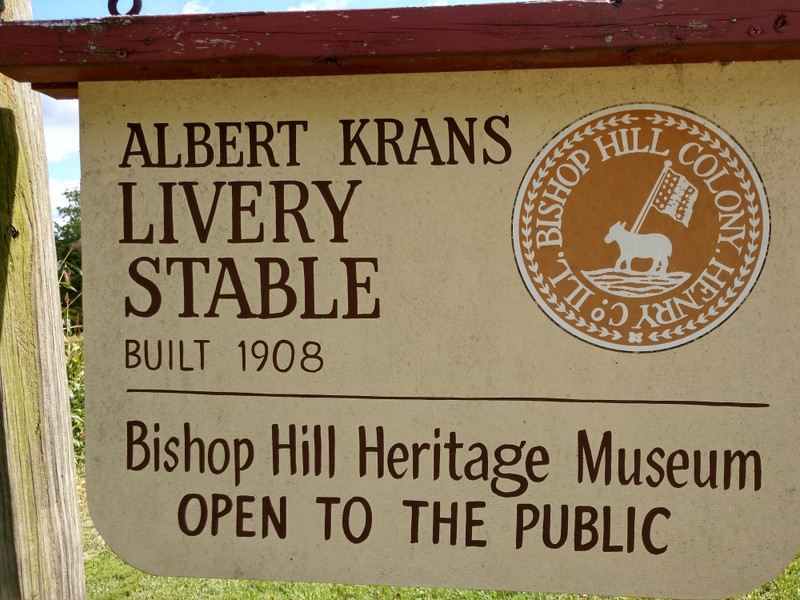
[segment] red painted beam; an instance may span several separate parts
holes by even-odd
[[[0,24],[0,72],[57,97],[76,97],[78,81],[325,75],[627,65],[695,62],[800,59],[800,2],[791,0],[624,0],[614,3],[606,1],[553,1],[537,3],[345,11],[113,17],[94,20],[10,22]]]

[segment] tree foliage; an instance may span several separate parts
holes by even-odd
[[[81,239],[80,204],[80,191],[77,187],[65,192],[66,205],[57,209],[61,221],[55,224],[55,237],[61,292],[62,311],[73,327],[80,329],[82,322],[82,272]]]
[[[54,230],[58,264],[63,326],[64,330],[68,388],[72,422],[74,451],[79,464],[83,462],[85,443],[84,414],[84,362],[83,343],[81,226],[80,217],[80,189],[74,188],[65,192],[66,205],[58,209],[60,221],[54,225]]]

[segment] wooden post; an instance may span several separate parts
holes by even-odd
[[[0,75],[0,415],[0,598],[76,599],[85,597],[76,479],[66,381],[63,336],[59,308],[55,252],[45,162],[40,100],[27,84],[19,84]],[[29,0],[6,0],[1,20],[30,18]]]

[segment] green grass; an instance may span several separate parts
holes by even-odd
[[[107,547],[93,526],[86,505],[84,489],[81,485],[80,493],[87,592],[89,600],[147,599],[153,600],[336,600],[601,600],[605,597],[587,595],[474,591],[356,585],[345,585],[160,577],[146,574],[124,563]],[[800,600],[800,555],[782,574],[755,592],[740,596],[735,600]]]

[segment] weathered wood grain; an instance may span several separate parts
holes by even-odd
[[[319,75],[627,65],[693,62],[800,59],[800,7],[795,0],[669,0],[624,0],[591,2],[563,1],[465,6],[347,11],[117,17],[87,20],[17,23],[0,26],[0,72],[57,97],[76,97],[78,81]]]
[[[64,345],[57,288],[55,252],[50,211],[39,98],[29,87],[0,76],[0,598],[76,599],[85,597],[77,503],[77,491],[64,357]],[[2,18],[22,18],[31,15],[28,0],[7,0]]]

